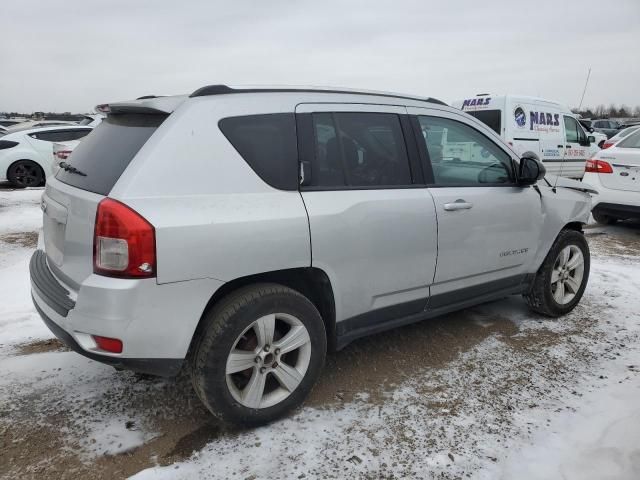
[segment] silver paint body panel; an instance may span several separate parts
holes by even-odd
[[[128,280],[93,275],[93,231],[97,205],[103,197],[50,179],[43,197],[47,207],[44,226],[45,247],[51,272],[70,292],[77,304],[66,319],[56,315],[36,294],[35,301],[56,323],[79,339],[88,333],[124,339],[123,357],[183,358],[210,298],[224,283],[250,275],[293,268],[313,266],[326,272],[333,290],[337,322],[378,309],[414,301],[426,301],[431,296],[521,274],[535,273],[560,230],[570,222],[586,223],[590,210],[589,195],[562,187],[554,191],[542,181],[537,190],[531,187],[475,187],[371,189],[331,191],[284,191],[273,188],[260,179],[222,134],[217,123],[223,117],[264,113],[330,111],[357,111],[428,114],[458,119],[478,129],[518,161],[514,152],[487,126],[453,108],[411,100],[369,95],[310,92],[278,92],[153,99],[137,102],[149,107],[173,112],[142,147],[108,196],[125,203],[145,217],[156,229],[158,273],[156,279]],[[443,205],[460,199],[473,204],[473,209],[446,211]],[[500,256],[504,252],[521,250],[518,254]]]

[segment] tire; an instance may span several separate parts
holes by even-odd
[[[616,223],[617,219],[613,217],[608,216],[595,211],[592,211],[592,215],[595,221],[600,224],[607,225],[612,225]]]
[[[16,188],[36,187],[41,185],[44,183],[45,177],[43,170],[37,163],[30,160],[20,160],[13,163],[9,168],[7,172],[7,178],[12,185]]]
[[[268,423],[284,415],[300,405],[310,392],[321,372],[325,360],[327,344],[324,323],[317,309],[308,299],[296,291],[277,284],[258,284],[240,289],[222,300],[206,313],[203,319],[205,326],[191,354],[190,363],[190,374],[195,391],[208,410],[223,423],[240,426],[255,426]],[[271,344],[268,339],[270,329],[273,333]],[[231,356],[232,348],[237,354]],[[298,342],[288,343],[295,338]],[[261,395],[251,394],[262,391]],[[273,327],[269,327],[274,317]],[[284,353],[285,348],[292,349]]]
[[[583,234],[573,230],[562,230],[553,245],[538,272],[528,293],[524,295],[530,308],[536,312],[551,317],[558,317],[569,313],[579,302],[587,285],[590,268],[590,254],[587,242]],[[582,274],[578,281],[578,275],[580,269],[578,251],[582,257]],[[564,257],[560,258],[561,252],[569,252],[563,264]],[[577,267],[570,269],[575,264],[571,262],[576,262]],[[559,273],[564,267],[564,272],[561,276]],[[563,295],[563,302],[557,299]],[[562,282],[562,291],[558,290],[560,286]],[[559,279],[554,282],[554,277]]]

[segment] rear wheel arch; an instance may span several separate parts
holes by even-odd
[[[206,325],[204,319],[207,313],[224,299],[241,288],[255,284],[272,283],[282,285],[298,292],[311,301],[321,315],[325,327],[328,349],[334,350],[336,342],[336,323],[334,294],[332,286],[328,276],[323,270],[312,267],[304,267],[260,273],[238,278],[225,283],[212,295],[204,309],[192,338],[187,357],[191,356]]]

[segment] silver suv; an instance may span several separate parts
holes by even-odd
[[[258,425],[279,417],[302,402],[320,374],[327,349],[341,349],[357,338],[514,294],[522,294],[535,311],[554,318],[572,310],[583,295],[589,272],[589,250],[580,229],[589,217],[590,199],[580,182],[544,179],[544,166],[533,158],[520,158],[487,125],[434,99],[373,92],[316,89],[264,88],[245,89],[216,85],[199,89],[189,96],[151,97],[100,106],[108,117],[82,142],[47,185],[42,200],[44,232],[30,265],[33,300],[46,325],[68,346],[87,357],[118,367],[167,376],[186,369],[200,398],[212,413],[227,423]]]

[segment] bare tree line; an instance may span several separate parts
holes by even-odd
[[[640,105],[636,106],[633,108],[626,105],[622,105],[618,108],[615,104],[611,103],[608,107],[603,104],[598,105],[594,108],[589,107],[585,109],[580,110],[576,108],[572,109],[572,112],[579,114],[584,118],[591,118],[595,119],[604,118],[619,118],[640,117]]]

